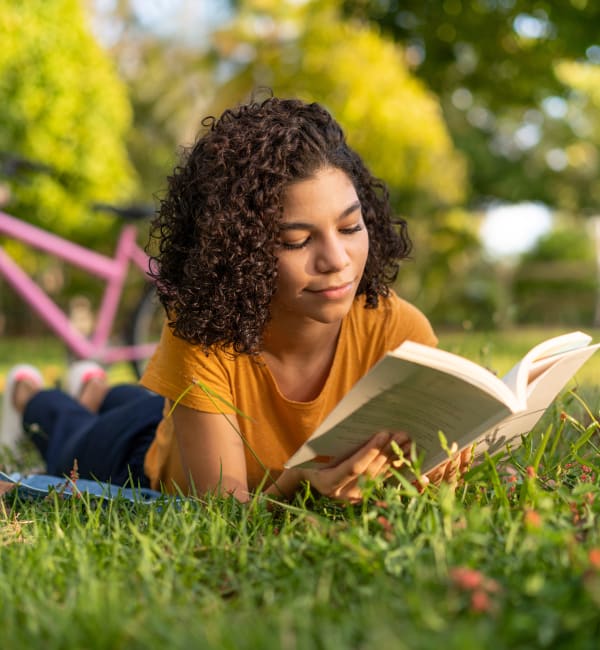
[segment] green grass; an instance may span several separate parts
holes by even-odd
[[[569,329],[529,327],[495,332],[444,332],[438,333],[440,340],[440,347],[466,357],[495,372],[501,376],[506,372],[535,345],[553,336],[568,333]],[[597,382],[600,377],[600,355],[596,355],[584,366],[578,378],[586,382]],[[600,329],[584,328],[585,332],[592,336],[593,341],[600,341]]]
[[[473,468],[456,489],[431,487],[420,495],[413,489],[368,485],[372,497],[352,508],[303,493],[293,505],[270,508],[260,500],[244,507],[229,499],[187,500],[179,504],[169,498],[149,506],[116,501],[102,507],[86,498],[65,500],[55,496],[45,501],[25,502],[6,496],[0,508],[0,628],[4,648],[182,648],[445,648],[597,648],[600,631],[600,490],[597,423],[575,397],[566,393],[513,457]],[[503,372],[544,333],[528,341],[494,336],[494,344],[448,335],[441,336],[443,345]],[[594,394],[595,386],[587,380],[583,388]]]

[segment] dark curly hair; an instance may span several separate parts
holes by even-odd
[[[255,354],[260,352],[263,333],[270,317],[270,302],[276,289],[278,245],[283,193],[290,183],[310,178],[321,168],[331,166],[344,171],[355,185],[369,237],[369,254],[357,294],[366,294],[366,306],[376,307],[379,296],[386,296],[398,272],[400,259],[409,255],[411,244],[404,220],[393,222],[387,188],[369,172],[359,155],[348,146],[341,127],[320,104],[272,97],[262,102],[254,102],[225,111],[219,119],[205,118],[201,124],[209,129],[184,154],[168,180],[168,187],[152,226],[149,250],[154,239],[158,241],[158,252],[151,256],[151,274],[157,282],[160,299],[169,316],[169,323],[175,335],[200,346],[206,351],[212,346],[231,347],[235,353]]]

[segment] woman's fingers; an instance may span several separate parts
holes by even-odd
[[[460,455],[460,461],[461,473],[467,470],[471,464],[473,460],[475,445],[471,445],[463,450]]]
[[[403,453],[408,453],[410,446],[410,441],[407,435],[402,432],[389,433],[385,430],[375,435],[354,454],[337,465],[323,470],[318,470],[310,479],[316,488],[322,493],[332,497],[347,500],[359,500],[361,492],[359,482],[362,476],[373,478],[387,475],[391,467],[391,463],[398,460],[397,445],[402,449]]]
[[[473,451],[473,447],[467,447],[455,455],[426,474],[430,482],[437,485],[443,481],[450,483],[456,482],[460,476],[467,470],[471,463]]]
[[[365,473],[370,465],[380,457],[384,448],[389,444],[390,437],[387,432],[380,432],[371,438],[371,440],[345,461],[338,466],[342,475],[353,477],[359,476]]]
[[[354,502],[361,499],[360,477],[374,478],[381,477],[386,478],[391,474],[391,470],[401,467],[404,463],[402,456],[409,457],[411,449],[411,440],[405,432],[387,432],[383,431],[373,436],[367,443],[351,456],[334,467],[322,470],[316,470],[317,474],[311,480],[320,492],[334,498]],[[468,467],[472,459],[472,448],[465,448],[420,478],[418,486],[421,490],[429,483],[437,485],[444,481],[454,485],[460,476]],[[399,447],[403,455],[396,453]]]

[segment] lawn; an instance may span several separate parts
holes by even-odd
[[[0,630],[6,648],[182,648],[461,648],[597,648],[600,634],[600,514],[598,441],[595,404],[589,414],[576,396],[566,392],[515,455],[474,467],[458,486],[432,487],[420,494],[409,484],[399,487],[367,485],[370,496],[361,505],[348,508],[305,492],[294,504],[269,506],[262,498],[244,507],[229,499],[162,500],[151,505],[116,500],[103,507],[86,497],[67,500],[56,494],[44,501],[19,501],[7,495],[0,503]],[[539,331],[502,335],[442,335],[441,346],[465,355],[502,374],[521,354],[547,334]],[[594,401],[600,359],[594,359],[581,377],[577,394]],[[59,376],[63,361],[44,343],[37,358],[49,381]],[[0,372],[17,359],[8,345]]]

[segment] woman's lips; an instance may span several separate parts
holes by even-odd
[[[342,298],[352,291],[354,284],[353,280],[346,283],[338,285],[326,287],[322,289],[308,289],[309,292],[315,294],[315,295],[324,297],[328,299],[337,299]]]

